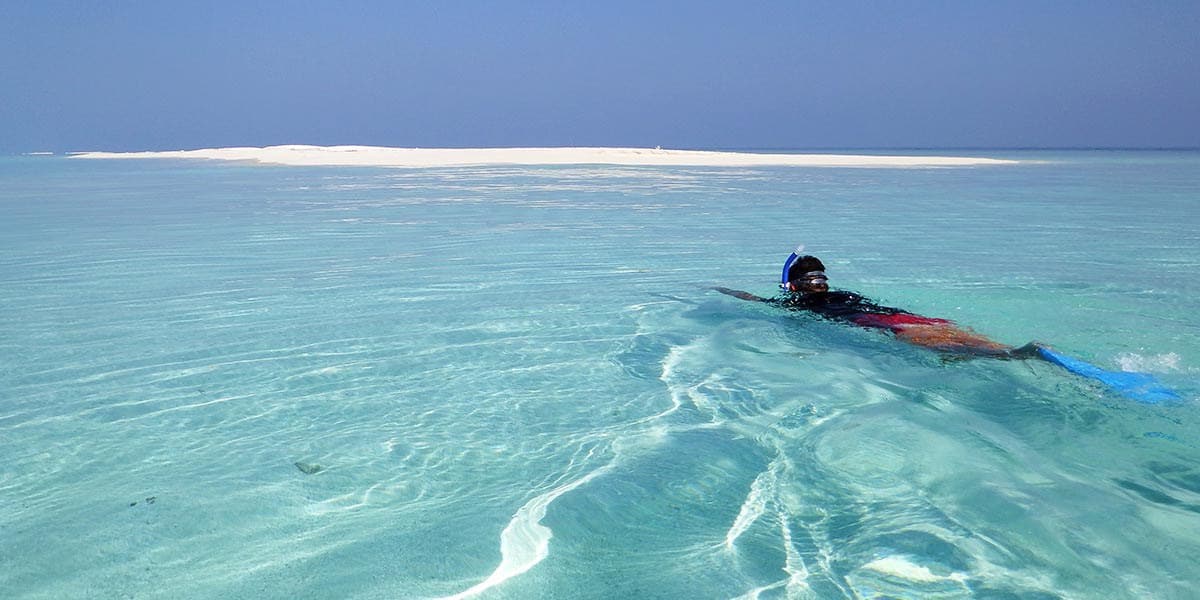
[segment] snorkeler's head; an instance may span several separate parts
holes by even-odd
[[[797,257],[788,270],[787,277],[788,281],[783,287],[789,291],[807,293],[828,291],[827,277],[824,272],[825,268],[822,262],[816,256],[806,255]]]
[[[809,255],[805,255],[796,258],[789,268],[787,277],[788,281],[799,279],[807,273],[816,272],[825,272],[825,267],[821,261],[817,257]]]

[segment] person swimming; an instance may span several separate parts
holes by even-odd
[[[744,300],[762,302],[789,310],[812,312],[824,318],[847,322],[860,327],[886,330],[902,341],[942,352],[964,355],[1014,359],[1038,358],[1040,344],[1033,342],[1020,347],[1013,347],[998,343],[946,319],[922,316],[897,308],[880,305],[853,292],[830,289],[824,265],[816,256],[799,255],[799,249],[785,263],[781,279],[782,294],[772,298],[765,298],[743,291],[714,286],[713,290]]]

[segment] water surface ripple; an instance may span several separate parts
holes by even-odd
[[[1200,155],[1193,153],[1005,153],[1021,165],[959,169],[759,169],[584,167],[420,169],[278,168],[163,161],[80,162],[57,158],[0,158],[0,502],[0,587],[8,598],[1188,598],[1200,576],[1200,474],[1196,403],[1200,350]],[[718,295],[711,284],[771,294],[778,265],[797,241],[825,258],[833,283],[924,314],[951,318],[1010,344],[1038,339],[1107,368],[1153,372],[1186,398],[1178,404],[1148,406],[1113,396],[1046,363],[948,360],[879,335]]]

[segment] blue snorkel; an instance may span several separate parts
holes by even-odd
[[[804,245],[800,243],[790,255],[783,266],[779,285],[781,289],[788,290],[788,275],[791,268],[802,255],[804,249]]]

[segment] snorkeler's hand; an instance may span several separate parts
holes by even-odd
[[[751,301],[765,301],[766,299],[750,293],[748,292],[737,290],[719,286],[715,286],[711,288],[715,291],[744,300]]]

